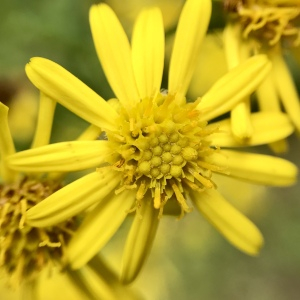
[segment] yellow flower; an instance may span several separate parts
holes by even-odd
[[[252,0],[244,1],[226,0],[224,2],[230,17],[224,32],[224,43],[228,66],[229,69],[236,66],[250,56],[262,53],[268,56],[272,63],[272,71],[258,88],[256,94],[258,99],[259,109],[262,111],[281,111],[281,103],[291,119],[297,131],[300,132],[300,105],[296,87],[291,74],[282,53],[282,47],[291,46],[299,47],[300,43],[300,29],[298,21],[300,16],[300,3],[296,0]],[[250,113],[251,107],[248,97],[245,101],[237,105],[231,112],[232,122],[232,128],[234,135],[242,141],[252,136],[253,128],[250,119]],[[275,152],[284,152],[287,148],[286,140],[282,140],[270,145]]]
[[[146,7],[150,7],[155,6],[159,7],[162,12],[164,26],[165,30],[169,30],[175,27],[177,21],[184,2],[184,0],[125,0],[121,3],[117,0],[109,0],[105,2],[114,10],[124,27],[127,33],[132,31],[132,25],[140,11]]]
[[[71,295],[73,299],[109,299],[113,300],[122,299],[139,299],[132,291],[122,285],[112,270],[97,256],[86,266],[74,271],[66,268],[66,247],[79,222],[72,218],[50,227],[39,228],[32,226],[26,222],[26,211],[62,187],[62,180],[60,174],[19,174],[9,169],[4,161],[6,157],[15,152],[14,146],[8,124],[8,108],[0,102],[0,151],[1,155],[0,190],[0,265],[4,276],[15,290],[15,295],[20,293],[27,299],[54,299],[65,299]],[[40,107],[37,126],[32,148],[48,144],[51,130],[54,110],[57,103],[42,93],[40,101]],[[70,279],[64,284],[68,284],[68,291],[75,289],[73,293],[67,295],[61,292],[55,294],[47,289],[47,284],[53,285],[57,276],[61,282],[65,276]],[[92,126],[81,135],[79,139],[92,138],[96,134]],[[10,297],[11,291],[7,289],[1,291],[2,297]],[[49,272],[58,274],[49,280]],[[64,275],[60,274],[62,269],[64,268]]]
[[[256,226],[233,207],[218,192],[211,174],[220,173],[262,184],[281,186],[293,184],[298,170],[291,162],[269,156],[229,150],[221,150],[219,146],[230,147],[240,146],[228,132],[229,120],[207,125],[208,121],[228,111],[242,99],[254,91],[270,69],[270,64],[263,54],[250,59],[225,75],[202,98],[192,102],[187,102],[185,96],[193,71],[201,42],[207,28],[211,11],[211,1],[188,0],[184,5],[177,30],[170,64],[168,90],[160,91],[164,60],[164,32],[160,10],[156,8],[144,10],[139,16],[134,27],[131,48],[125,33],[113,11],[105,4],[91,6],[90,21],[96,49],[106,75],[117,98],[107,102],[58,64],[42,58],[33,58],[26,68],[27,75],[37,88],[95,126],[103,129],[102,140],[65,142],[37,148],[10,156],[6,161],[11,169],[30,172],[69,171],[98,166],[95,171],[59,190],[27,213],[27,221],[34,226],[42,227],[57,224],[91,207],[79,229],[69,244],[68,257],[74,269],[83,265],[105,245],[121,225],[129,212],[136,211],[124,252],[121,280],[128,283],[135,279],[150,251],[161,216],[169,213],[175,207],[181,217],[192,210],[192,204],[236,247],[251,255],[257,255],[264,239]],[[255,132],[249,144],[254,145],[277,140],[290,134],[293,129],[286,116],[281,113],[259,113],[252,116]],[[274,124],[273,120],[279,120],[280,125]]]
[[[4,267],[8,275],[11,285],[17,286],[24,281],[28,282],[35,280],[41,270],[50,264],[57,264],[63,266],[65,259],[65,245],[70,239],[75,227],[75,221],[72,219],[63,222],[57,226],[46,228],[35,228],[27,224],[25,218],[26,210],[39,203],[49,195],[55,192],[62,186],[61,182],[39,173],[32,177],[28,174],[20,174],[9,169],[6,164],[5,160],[7,156],[14,153],[15,149],[8,124],[8,109],[4,104],[0,103],[0,145],[1,161],[0,206],[0,265]],[[39,121],[37,128],[33,147],[47,144],[49,139],[52,122],[52,118],[55,106],[54,101],[44,95],[41,97],[40,116],[44,122]],[[40,138],[41,132],[45,138]],[[47,105],[47,114],[45,109]]]

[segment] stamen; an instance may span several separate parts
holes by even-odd
[[[180,205],[184,212],[190,212],[192,210],[187,204],[185,199],[180,191],[178,187],[175,183],[176,182],[172,181],[171,185],[176,197],[176,198],[178,201]]]
[[[144,196],[148,189],[146,184],[145,181],[142,181],[139,187],[136,195],[136,199],[139,200],[141,200],[145,197]]]
[[[155,190],[154,203],[154,207],[157,209],[161,207],[161,195],[160,182],[157,182],[156,185]]]
[[[21,218],[19,224],[19,229],[23,229],[24,227],[25,220],[26,216],[27,205],[27,201],[28,200],[24,199],[20,201],[21,211]]]
[[[194,169],[189,168],[188,171],[204,186],[209,189],[214,188],[214,185],[211,180],[207,179],[193,170]]]
[[[40,237],[42,241],[39,243],[39,247],[47,246],[55,248],[56,247],[61,247],[61,243],[59,242],[51,242],[49,238],[49,237],[44,230],[39,230],[38,232]]]

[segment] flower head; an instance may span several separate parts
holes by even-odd
[[[15,288],[21,288],[21,292],[26,294],[31,300],[32,294],[37,299],[45,297],[39,291],[39,287],[50,281],[49,274],[60,272],[64,269],[65,276],[70,278],[69,285],[73,282],[81,296],[87,296],[87,299],[120,299],[121,294],[123,299],[138,299],[138,296],[129,289],[121,284],[116,275],[98,255],[89,264],[76,271],[71,270],[67,267],[66,248],[78,225],[79,221],[75,218],[70,218],[53,226],[43,227],[43,228],[32,226],[26,221],[26,211],[44,200],[62,187],[63,183],[61,174],[47,173],[23,174],[12,171],[8,168],[4,158],[15,152],[14,147],[8,125],[8,108],[0,102],[0,144],[2,169],[0,175],[1,180],[0,187],[0,266],[8,278],[9,285]],[[42,94],[40,101],[40,107],[37,126],[32,148],[48,144],[55,105],[53,100]],[[93,126],[81,135],[79,139],[84,139],[96,135]],[[43,277],[47,272],[47,280]],[[61,295],[52,294],[57,298]],[[100,290],[94,286],[101,286]]]
[[[30,224],[41,227],[54,225],[93,206],[69,244],[68,257],[73,267],[78,268],[91,258],[106,244],[122,223],[129,212],[137,211],[125,246],[122,278],[124,282],[131,282],[138,274],[150,250],[161,216],[168,213],[167,207],[177,206],[180,217],[193,209],[191,203],[235,246],[251,255],[257,254],[263,242],[260,232],[251,222],[236,210],[218,193],[213,177],[215,172],[252,181],[257,183],[284,186],[294,183],[297,170],[294,165],[284,160],[263,155],[221,150],[219,146],[232,147],[239,145],[228,131],[229,123],[228,119],[214,124],[207,124],[210,120],[226,112],[254,90],[270,69],[270,64],[264,55],[256,56],[234,69],[216,83],[207,94],[193,102],[187,102],[185,96],[193,71],[200,44],[208,25],[211,8],[211,1],[188,0],[185,4],[178,25],[169,71],[168,90],[161,90],[164,56],[164,36],[161,12],[155,8],[144,10],[139,16],[134,27],[131,47],[117,18],[111,9],[105,4],[91,6],[90,21],[96,49],[106,75],[117,98],[105,101],[59,65],[42,58],[33,58],[26,68],[29,78],[40,90],[105,132],[100,140],[61,143],[42,147],[12,155],[6,160],[11,169],[31,172],[64,171],[96,167],[96,172],[91,173],[59,190],[27,213],[27,219]],[[252,116],[256,129],[250,144],[254,145],[276,140],[279,134],[263,122],[271,115],[261,113]],[[284,137],[291,133],[292,127],[285,115],[279,114],[282,122],[280,137]]]
[[[15,152],[14,145],[9,131],[7,115],[8,115],[8,109],[4,104],[0,103],[1,127],[0,131],[1,151],[1,177],[2,181],[0,184],[0,265],[4,267],[10,278],[10,283],[15,286],[24,281],[30,281],[36,279],[39,272],[51,263],[62,266],[65,262],[65,246],[70,239],[76,226],[74,219],[70,219],[63,222],[57,226],[42,228],[36,228],[27,224],[25,215],[27,210],[31,208],[62,187],[61,181],[56,179],[52,179],[48,176],[41,177],[38,173],[34,176],[27,174],[19,174],[8,169],[5,159],[8,155]],[[52,100],[42,95],[40,112],[43,116],[44,127],[40,122],[36,134],[35,145],[47,143],[50,133],[46,129],[51,129],[52,118],[55,105],[52,105],[52,111],[48,105],[48,111],[46,115],[42,113],[46,104],[52,102]],[[47,139],[40,140],[39,137],[41,128],[47,131],[43,131]]]
[[[272,63],[272,70],[258,88],[256,93],[260,111],[281,111],[283,106],[293,123],[296,130],[300,132],[300,108],[297,90],[287,64],[285,61],[282,49],[293,46],[298,47],[300,44],[300,29],[299,25],[300,11],[300,5],[298,0],[280,0],[276,1],[268,0],[231,1],[224,1],[226,11],[228,14],[228,23],[224,31],[224,45],[227,63],[229,69],[237,65],[249,57],[260,53],[267,54]],[[247,98],[244,102],[236,106],[232,111],[232,130],[234,134],[238,139],[246,141],[252,135],[253,131],[252,125],[250,121],[250,114],[252,106]],[[270,144],[271,148],[276,152],[283,152],[287,150],[287,144],[285,140],[281,140]],[[240,125],[242,121],[243,126]]]
[[[243,38],[253,37],[266,44],[266,45],[273,46],[281,40],[287,40],[292,41],[291,45],[298,46],[300,43],[300,29],[298,25],[300,13],[300,8],[299,1],[295,0],[280,0],[276,1],[272,0],[245,0],[243,1],[229,0],[224,1],[225,9],[232,14],[234,19],[238,18],[240,23],[242,24]]]

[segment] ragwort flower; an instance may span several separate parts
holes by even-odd
[[[8,168],[5,159],[8,155],[15,153],[15,149],[8,125],[8,107],[0,102],[0,151],[1,155],[0,190],[0,266],[8,280],[9,285],[17,290],[21,286],[21,294],[27,299],[43,299],[43,293],[39,288],[50,281],[49,274],[61,272],[64,268],[65,275],[70,278],[69,284],[73,283],[80,292],[80,300],[85,295],[87,299],[139,299],[132,291],[122,285],[112,270],[97,256],[85,266],[78,270],[67,269],[66,248],[78,225],[78,220],[71,218],[53,226],[41,228],[32,226],[26,222],[26,211],[41,202],[63,186],[62,174],[44,173],[26,174],[13,171]],[[39,115],[32,148],[48,144],[50,136],[54,110],[57,103],[42,93],[40,101]],[[96,134],[91,126],[79,139],[91,138]],[[59,300],[61,295],[53,294]],[[47,273],[46,279],[42,275]]]
[[[1,162],[0,205],[0,265],[4,267],[12,285],[17,286],[22,282],[34,280],[38,275],[40,271],[51,263],[62,266],[65,261],[65,246],[70,239],[75,228],[75,222],[72,218],[61,223],[56,226],[45,228],[35,228],[27,224],[25,218],[26,210],[41,202],[48,196],[52,194],[62,186],[60,181],[47,176],[22,174],[10,170],[6,165],[5,158],[9,155],[14,153],[15,149],[8,125],[8,109],[4,104],[0,103],[0,144]],[[35,145],[44,145],[49,136],[54,108],[53,101],[44,95],[41,98],[41,112],[47,103],[51,103],[52,109],[49,105],[47,115],[43,114],[44,124],[39,123],[36,133]],[[42,130],[45,138],[39,139]]]
[[[297,131],[300,132],[300,107],[298,94],[290,71],[283,55],[283,48],[292,47],[299,47],[300,43],[300,29],[299,25],[300,15],[300,4],[298,0],[247,0],[243,1],[227,0],[224,3],[229,16],[227,25],[224,32],[224,42],[227,62],[229,69],[239,64],[250,56],[262,53],[267,55],[272,63],[272,71],[267,76],[261,85],[257,88],[257,97],[260,111],[282,111],[281,103],[291,119]],[[237,105],[232,111],[232,129],[235,136],[241,140],[246,140],[253,134],[253,128],[250,119],[250,113],[251,107],[248,97],[244,101]],[[270,145],[275,152],[284,152],[288,148],[284,139]]]
[[[220,146],[233,147],[238,145],[229,132],[229,120],[224,120],[217,124],[206,125],[208,121],[228,111],[244,97],[253,92],[269,70],[270,64],[264,55],[252,58],[231,71],[214,85],[207,94],[193,102],[187,102],[185,96],[193,71],[200,44],[208,25],[211,9],[211,1],[188,0],[185,4],[178,25],[169,72],[168,90],[160,92],[164,60],[164,34],[161,13],[157,8],[144,10],[139,16],[134,28],[131,48],[125,33],[113,11],[105,4],[91,6],[90,21],[97,52],[105,73],[117,98],[107,102],[59,65],[43,58],[33,58],[26,68],[27,74],[36,87],[75,113],[103,130],[102,140],[60,143],[34,149],[10,156],[7,161],[11,169],[31,172],[50,171],[70,171],[96,166],[97,170],[59,190],[26,214],[29,224],[40,227],[54,225],[91,207],[79,229],[69,244],[68,257],[74,268],[79,268],[98,252],[114,234],[130,212],[137,211],[124,250],[122,277],[123,282],[131,282],[138,274],[150,250],[161,216],[176,206],[180,217],[192,210],[191,202],[235,247],[251,255],[257,255],[264,239],[258,229],[232,206],[218,193],[212,174],[216,172],[262,184],[285,186],[294,183],[297,171],[295,166],[288,161],[263,155],[220,149]],[[251,141],[252,146],[288,136],[292,131],[292,126],[283,114],[277,113],[280,126],[272,123],[274,115],[259,113],[252,116],[256,130]]]

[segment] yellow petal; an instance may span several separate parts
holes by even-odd
[[[139,96],[134,76],[131,58],[131,51],[128,39],[117,17],[110,7],[103,3],[98,5],[93,5],[90,10],[90,24],[93,38],[97,53],[106,76],[116,96],[125,108],[134,106],[139,100]]]
[[[255,183],[274,186],[288,186],[293,184],[296,182],[298,170],[294,164],[281,158],[265,155],[250,153],[226,150],[221,150],[220,153],[213,156],[213,160],[216,165],[224,167],[228,167],[229,176],[232,176],[241,179],[247,180]]]
[[[283,140],[280,140],[276,142],[271,143],[268,145],[273,152],[279,154],[285,153],[287,152],[289,147],[288,143],[286,139],[281,139]]]
[[[295,84],[292,77],[291,73],[288,68],[281,53],[276,53],[272,56],[272,60],[273,66],[272,73],[274,77],[276,87],[280,95],[282,102],[287,113],[288,113],[298,132],[300,132],[300,109],[299,98]]]
[[[248,219],[238,211],[230,204],[215,190],[207,190],[204,192],[191,191],[190,196],[197,208],[212,225],[231,243],[240,250],[250,255],[257,255],[259,252],[263,244],[263,238],[258,228]]]
[[[99,255],[96,255],[89,264],[84,266],[78,270],[68,270],[67,268],[67,273],[70,277],[77,287],[81,288],[85,294],[89,295],[89,299],[119,300],[131,300],[138,299],[129,287],[122,285],[118,279],[116,274],[105,264],[103,260],[99,258]]]
[[[113,293],[116,298],[114,299],[118,300],[122,299],[123,300],[134,300],[141,299],[134,291],[127,286],[123,285],[120,281],[117,275],[113,271],[104,261],[99,255],[96,255],[89,261],[88,266],[89,266],[91,270],[93,270],[95,275],[97,275],[99,279],[101,278],[105,279],[105,281],[108,286]],[[99,289],[99,295],[101,291],[102,290],[100,286],[99,287],[98,285],[97,290]],[[99,297],[95,299],[108,299],[105,297]]]
[[[251,120],[250,101],[249,97],[245,97],[247,98],[243,101],[237,104],[231,111],[231,126],[232,132],[235,137],[241,141],[245,141],[245,142],[252,137],[254,129]]]
[[[99,166],[104,162],[108,155],[112,153],[113,149],[108,141],[98,140],[93,141],[76,141],[56,143],[28,150],[22,151],[8,157],[7,159],[7,163],[11,169],[26,172],[60,172],[81,170]]]
[[[81,267],[89,261],[110,239],[112,237],[123,222],[127,215],[134,201],[134,191],[126,190],[116,196],[113,191],[104,199],[88,214],[86,216],[83,222],[71,240],[67,252],[68,258],[71,264],[72,268],[77,269]]]
[[[137,211],[128,236],[125,247],[123,256],[123,260],[121,278],[122,282],[127,284],[131,282],[136,278],[144,264],[151,250],[152,246],[156,233],[159,222],[158,214],[159,210],[154,208],[151,199],[144,199],[141,208]]]
[[[134,72],[139,92],[140,98],[142,99],[146,97],[154,97],[159,92],[161,83],[164,63],[164,30],[161,11],[157,8],[153,8],[142,11],[138,18],[134,27],[132,42],[132,59]]]
[[[241,42],[242,40],[240,39],[241,29],[239,23],[234,23],[228,22],[223,32],[224,49],[225,51],[226,58],[228,69],[231,69],[235,67],[241,63]]]
[[[51,134],[53,119],[54,114],[56,105],[56,102],[52,99],[42,92],[40,94],[39,109],[38,118],[33,142],[31,148],[47,145],[49,142]]]
[[[278,96],[276,85],[272,77],[273,77],[271,73],[269,73],[258,87],[256,91],[259,107],[261,111],[281,111],[280,105],[279,94]]]
[[[4,105],[4,104],[0,102],[0,147],[1,169],[1,177],[6,181],[13,181],[15,177],[15,173],[8,169],[5,160],[6,157],[14,153],[15,153],[15,149],[14,144],[8,124],[8,107]]]
[[[27,211],[26,222],[31,225],[37,227],[43,227],[55,225],[60,223],[79,213],[97,202],[100,202],[116,187],[120,180],[120,176],[109,169],[102,169],[102,171],[98,171],[85,176],[64,187],[48,197],[37,205]]]
[[[282,139],[287,137],[292,133],[294,129],[292,124],[290,120],[286,114],[279,112],[260,112],[258,113],[254,113],[250,115],[250,120],[253,127],[253,133],[251,138],[242,141],[237,139],[232,135],[231,130],[231,120],[229,119],[224,120],[210,124],[208,128],[213,126],[219,128],[219,132],[215,133],[210,136],[212,140],[212,144],[216,146],[225,147],[231,147],[252,146],[266,144],[274,142]]]
[[[210,120],[230,110],[239,102],[254,91],[264,78],[271,68],[271,64],[265,55],[255,55],[231,70],[214,84],[212,88],[202,97],[201,101],[197,107],[197,109],[201,110],[203,114],[201,117],[202,120]]]
[[[176,32],[170,64],[169,73],[169,86],[168,84],[169,94],[177,93],[185,95],[191,80],[196,64],[195,62],[199,53],[200,46],[208,26],[211,14],[211,0],[190,0],[185,3],[181,14]]]
[[[33,84],[40,90],[51,98],[82,118],[91,123],[101,128],[110,129],[115,129],[115,121],[118,116],[116,112],[106,103],[107,102],[76,77],[59,65],[49,60],[42,58],[36,57],[31,59],[30,63],[26,65],[26,71],[27,75]]]
[[[74,284],[90,299],[99,299],[114,300],[118,300],[117,296],[115,292],[115,286],[112,286],[110,282],[106,280],[105,276],[97,276],[93,270],[87,266],[83,266],[80,270],[69,270],[67,273]]]
[[[102,130],[98,127],[94,125],[91,125],[75,140],[79,141],[94,140],[98,138],[101,134]]]

